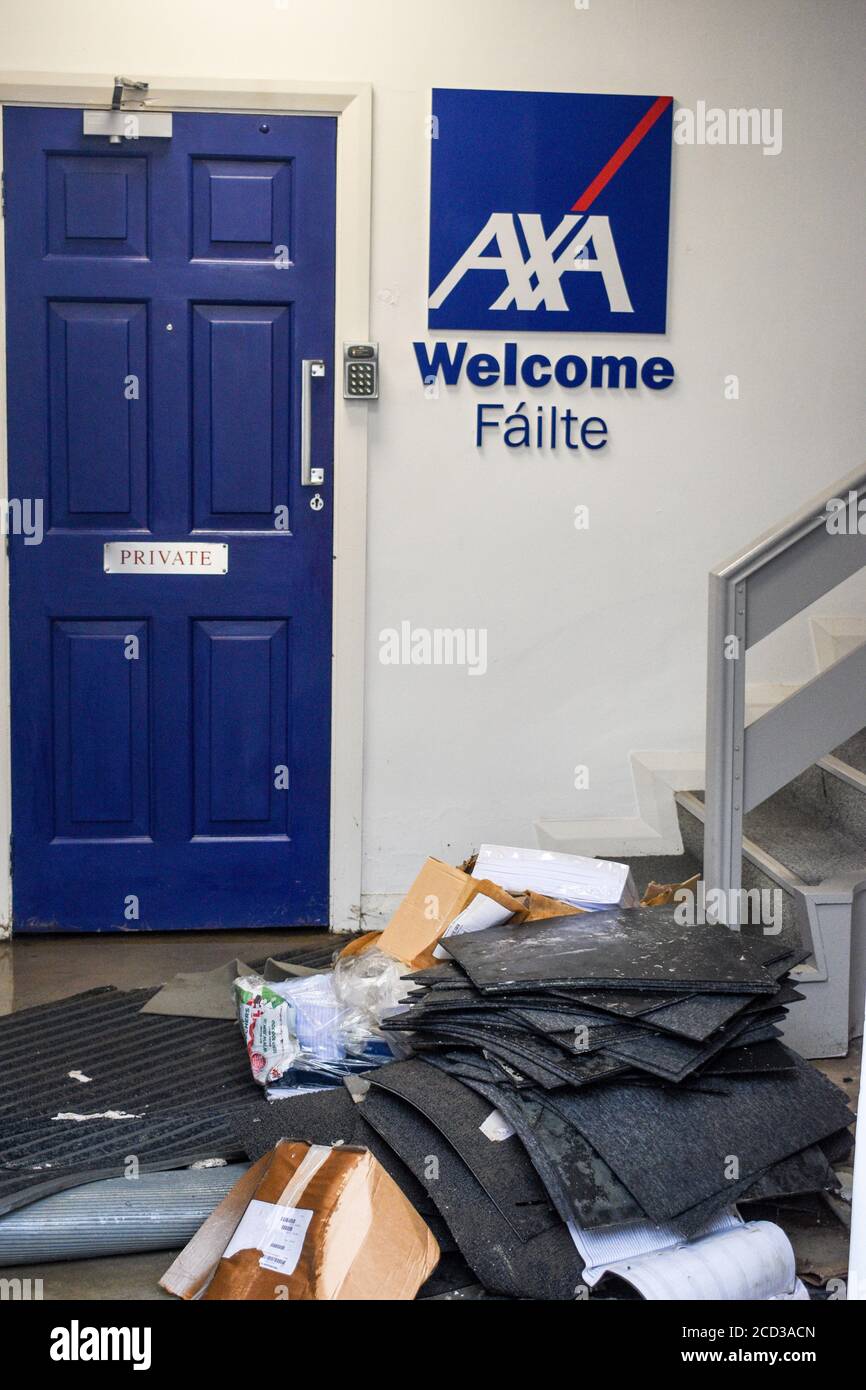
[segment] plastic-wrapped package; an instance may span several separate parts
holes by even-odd
[[[235,980],[240,1025],[245,1038],[254,1079],[263,1085],[292,1084],[302,1081],[337,1081],[347,1073],[365,1071],[393,1058],[393,1044],[378,1032],[378,1016],[337,992],[334,972],[269,983],[254,974]]]
[[[279,985],[294,1009],[295,1027],[301,1062],[306,1057],[321,1063],[338,1062],[345,1058],[346,1048],[341,1019],[346,1010],[335,992],[332,973],[323,973],[295,980],[286,980]]]
[[[266,983],[261,976],[253,974],[236,978],[234,985],[240,1026],[245,1041],[254,1079],[264,1086],[280,1078],[299,1055],[301,1051],[296,1032],[293,1008],[280,991],[281,986]]]

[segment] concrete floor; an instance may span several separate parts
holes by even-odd
[[[341,942],[324,931],[286,931],[278,932],[194,933],[26,938],[0,944],[0,1013],[7,1013],[104,984],[127,989],[161,983],[179,971],[209,970],[237,956],[245,960],[279,955],[287,949],[321,945],[333,939],[335,950]],[[44,1300],[104,1300],[145,1301],[169,1298],[158,1288],[158,1280],[175,1256],[168,1251],[100,1259],[4,1268],[3,1278],[41,1279]],[[798,1270],[814,1275],[813,1283],[828,1277],[846,1265],[847,1239],[844,1226],[830,1217],[819,1225],[805,1221],[788,1230],[797,1250]],[[846,1093],[854,1110],[857,1106],[863,1042],[856,1042],[846,1058],[826,1060],[815,1064]]]
[[[312,930],[159,933],[75,936],[16,937],[13,941],[0,942],[0,1015],[57,999],[105,984],[127,989],[159,984],[179,972],[212,969],[235,957],[248,960],[280,955],[283,950],[317,946],[333,941],[335,950],[345,940],[322,929]]]

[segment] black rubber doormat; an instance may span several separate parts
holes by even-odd
[[[133,1157],[142,1171],[179,1167],[210,1158],[238,1159],[246,1156],[238,1120],[243,1108],[267,1105],[253,1080],[237,1022],[140,1013],[142,1006],[158,991],[159,986],[128,992],[106,986],[0,1018],[0,1215],[56,1191],[103,1177],[123,1175]],[[290,963],[326,967],[335,949],[329,946],[280,953]]]

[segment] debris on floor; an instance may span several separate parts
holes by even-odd
[[[160,1013],[174,1016],[231,1019],[236,1016],[232,995],[232,986],[236,978],[252,973],[252,968],[240,960],[236,959],[209,971],[179,973],[159,989],[142,1007],[142,1013]],[[265,980],[269,982],[311,975],[329,967],[333,950],[329,947],[324,949],[294,953],[291,962],[268,958],[260,972]]]
[[[842,1091],[780,1041],[780,1025],[802,997],[789,975],[806,954],[779,937],[683,923],[675,905],[693,884],[651,883],[640,900],[627,865],[487,844],[460,869],[430,858],[384,931],[273,960],[177,976],[159,990],[102,989],[0,1020],[0,1213],[72,1187],[66,1198],[110,1188],[129,1153],[138,1155],[142,1172],[161,1169],[151,1208],[156,1229],[176,1248],[191,1232],[176,1219],[190,1178],[221,1175],[203,1203],[189,1202],[199,1228],[162,1283],[181,1298],[272,1298],[274,1281],[289,1285],[291,1298],[804,1299],[822,1277],[836,1277],[844,1258],[846,1195],[833,1168],[850,1162],[852,1118]],[[353,1210],[363,1191],[390,1214],[367,1250]],[[190,1174],[189,1164],[244,1159],[253,1163],[229,1191],[227,1167]],[[47,1026],[54,1045],[33,1083],[31,1053]],[[807,1248],[803,1233],[820,1228],[823,1244]],[[138,1239],[130,1210],[126,1237]]]
[[[269,1098],[286,1088],[339,1084],[342,1077],[391,1061],[396,1051],[383,1036],[379,1026],[386,1013],[391,1013],[408,987],[401,981],[402,967],[381,951],[373,950],[363,956],[351,958],[330,972],[268,983],[261,975],[246,974],[233,982],[241,1032],[247,1047],[253,1079],[268,1088]]]
[[[439,1261],[440,1251],[431,1231],[369,1150],[282,1141],[236,1185],[162,1278],[163,1287],[183,1298],[273,1300],[277,1299],[346,1301],[357,1300],[405,1301],[413,1299]]]
[[[537,926],[503,927],[449,941],[452,961],[413,975],[423,993],[382,1027],[409,1033],[417,1056],[371,1074],[359,1107],[364,1118],[415,1172],[416,1155],[448,1142],[450,1169],[426,1187],[447,1223],[459,1183],[453,1164],[462,1160],[481,1187],[474,1210],[474,1226],[483,1228],[491,1204],[515,1221],[515,1203],[541,1211],[524,1172],[518,1197],[496,1187],[507,1149],[523,1146],[546,1198],[586,1260],[589,1231],[624,1239],[648,1231],[642,1259],[664,1246],[689,1249],[715,1235],[713,1223],[737,1201],[833,1187],[831,1160],[845,1155],[851,1115],[840,1092],[776,1039],[785,1001],[796,997],[784,977],[799,958],[768,938],[748,938],[724,928],[682,928],[668,908],[549,920]],[[513,1262],[507,1289],[489,1268],[479,1276],[488,1287],[525,1297],[545,1296],[526,1260]],[[515,1136],[488,1140],[491,1109]],[[778,1261],[778,1240],[763,1241],[771,1267]],[[757,1261],[752,1290],[762,1288],[766,1269]],[[743,1297],[714,1287],[709,1297]],[[767,1223],[748,1223],[743,1231],[753,1234]],[[508,1181],[517,1182],[517,1170],[506,1164]]]
[[[434,963],[437,945],[449,932],[461,930],[460,923],[475,919],[480,912],[484,919],[481,925],[491,925],[525,917],[525,910],[520,901],[495,884],[433,858],[428,858],[392,918],[376,941],[378,948],[415,970]]]

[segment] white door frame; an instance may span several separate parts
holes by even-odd
[[[334,535],[330,873],[330,923],[333,931],[351,931],[359,926],[362,864],[362,783],[365,616],[367,460],[367,408],[361,403],[342,400],[339,376],[343,342],[369,338],[369,312],[372,130],[372,90],[369,84],[167,78],[138,73],[151,83],[144,110],[332,115],[337,118],[337,139],[334,492]],[[9,846],[11,827],[11,778],[8,562],[4,545],[0,570],[0,936],[8,935],[12,900]],[[9,105],[109,108],[114,75],[0,72],[0,106]],[[4,240],[0,237],[0,496],[7,498]]]

